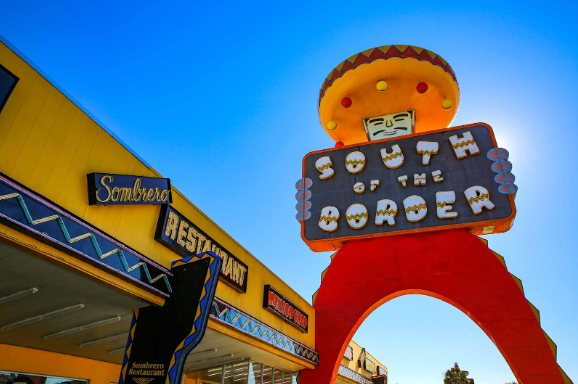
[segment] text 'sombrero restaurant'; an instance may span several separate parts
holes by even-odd
[[[320,358],[315,346],[315,311],[313,307],[195,206],[166,179],[130,149],[4,38],[0,44],[0,247],[0,265],[3,277],[0,282],[0,380],[5,383],[71,382],[101,384],[119,383],[144,384],[297,383],[303,370],[316,368]],[[362,348],[351,341],[352,356],[343,358],[337,382],[371,384],[374,373],[357,362]],[[369,358],[385,371],[386,367],[373,355]]]

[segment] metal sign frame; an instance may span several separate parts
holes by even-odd
[[[492,128],[485,123],[477,123],[457,127],[354,145],[311,152],[304,157],[302,166],[303,186],[296,196],[305,200],[298,203],[297,209],[310,208],[306,216],[301,217],[301,238],[313,251],[330,251],[339,249],[347,241],[406,234],[464,228],[477,235],[504,232],[511,228],[516,212],[513,194],[500,193],[498,189],[502,184],[496,178],[495,161],[486,156],[489,151],[498,147]],[[481,177],[490,192],[490,198],[496,198],[496,209],[476,215],[470,210],[463,190],[476,185]],[[403,197],[427,192],[428,217],[421,222],[409,222],[405,217]],[[476,136],[486,131],[478,141],[480,152],[458,160],[448,137],[456,135],[461,138],[464,133],[469,131]],[[396,197],[398,213],[395,226],[373,224],[376,210],[375,203],[382,198],[391,199],[390,190]],[[461,209],[460,218],[443,220],[436,217],[436,191],[455,191],[456,201],[455,210]],[[368,224],[360,230],[350,229],[345,216],[348,204],[366,201],[372,198],[371,206],[367,205],[368,215]],[[339,226],[344,228],[331,232],[325,232],[318,228],[322,207],[314,201],[317,194],[317,200],[328,206],[341,204]],[[320,170],[311,164],[323,156],[329,156],[336,174],[331,177],[347,177],[350,182],[332,190],[323,189],[332,179],[320,179]],[[396,169],[388,169],[382,162],[379,148],[385,148],[389,153],[397,143],[401,146],[406,162]],[[350,175],[341,161],[347,158],[343,155],[366,150],[367,165],[362,172]],[[416,153],[416,142],[423,140],[439,141],[439,153],[432,156],[429,164],[422,165],[422,154]],[[370,181],[376,172],[378,166],[382,181],[375,191],[370,190]],[[414,186],[414,174],[426,174],[427,185]],[[353,188],[357,181],[363,181],[366,190],[357,195]],[[431,173],[440,170],[444,181],[435,183]],[[407,188],[397,181],[400,175],[407,175]],[[475,172],[469,173],[469,166],[475,164]],[[455,174],[463,177],[458,180],[449,176]],[[455,222],[467,216],[468,222]],[[372,170],[368,172],[371,164]]]

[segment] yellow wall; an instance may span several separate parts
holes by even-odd
[[[358,361],[361,351],[362,347],[354,341],[352,339],[349,344],[353,349],[353,360],[349,360],[345,358],[342,358],[341,365],[343,365],[354,371],[367,377],[371,377],[375,375],[366,370],[358,365]],[[387,372],[387,367],[382,363],[374,356],[372,355],[366,350],[366,357],[373,361],[377,366],[382,366]]]
[[[202,381],[197,379],[189,378],[189,377],[185,375],[184,377],[183,384],[202,384]]]
[[[83,358],[66,355],[27,348],[0,344],[0,371],[3,370],[26,373],[90,380],[90,384],[104,384],[117,383],[119,378],[120,370],[120,365]]]
[[[159,214],[160,205],[148,205],[88,206],[86,174],[93,172],[112,173],[157,177],[161,175],[153,169],[146,166],[49,82],[0,41],[0,63],[20,79],[0,116],[0,171],[59,205],[162,265],[166,267],[180,257],[153,239]],[[314,348],[314,308],[310,305],[204,214],[173,187],[173,206],[210,236],[249,266],[247,294],[239,294],[231,288],[222,283],[217,286],[217,296],[289,336],[309,346]],[[303,333],[262,308],[263,284],[270,284],[309,315],[309,333]],[[26,243],[27,237],[14,231],[11,235]]]

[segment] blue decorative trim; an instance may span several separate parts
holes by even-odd
[[[182,380],[182,372],[187,356],[202,341],[208,322],[211,305],[217,287],[222,261],[218,255],[211,251],[185,258],[175,268],[171,268],[174,274],[173,281],[177,292],[168,299],[163,307],[150,307],[135,310],[121,368],[118,384],[129,384],[133,381],[139,384],[157,383],[168,384],[179,384]],[[162,366],[154,373],[147,373],[133,372],[134,363],[153,363],[152,369],[156,369],[157,364]],[[162,340],[151,338],[151,334],[158,333],[158,327],[164,328],[164,332],[161,336]],[[199,294],[198,301],[190,297]],[[194,264],[187,270],[183,265]],[[184,310],[188,314],[180,316]],[[157,377],[140,377],[140,375],[151,376]]]
[[[133,312],[133,317],[132,317],[130,329],[126,347],[123,356],[123,361],[121,365],[121,371],[120,375],[119,384],[124,384],[124,378],[126,374],[127,366],[131,349],[131,346],[134,340],[135,333],[137,321],[138,321],[139,309],[135,309]]]
[[[63,94],[97,124],[116,140],[126,149],[145,165],[149,168],[152,168],[146,161],[133,150],[121,139],[85,107],[73,97],[62,87],[41,69],[31,60],[6,39],[5,37],[0,34],[0,41],[6,45],[11,50],[22,59],[43,77]]]
[[[116,240],[98,230],[87,223],[47,200],[15,182],[0,174],[0,218],[5,224],[58,248],[70,254],[112,271],[131,281],[139,284],[164,296],[168,296],[172,292],[168,277],[172,274],[169,271]],[[117,258],[109,257],[117,254]]]
[[[210,314],[212,318],[225,324],[231,326],[244,333],[254,337],[275,347],[315,364],[319,364],[319,354],[315,350],[311,349],[291,338],[255,319],[227,303],[215,297]]]
[[[201,341],[205,331],[210,313],[211,305],[217,286],[222,263],[222,259],[213,252],[209,251],[195,256],[191,256],[182,260],[176,267],[179,267],[184,264],[192,263],[209,258],[210,263],[200,300],[198,306],[195,310],[198,315],[195,320],[193,329],[183,342],[182,348],[176,351],[173,356],[174,365],[169,368],[169,380],[171,384],[177,384],[181,381],[183,368],[188,355]]]

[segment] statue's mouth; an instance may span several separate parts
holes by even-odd
[[[390,136],[395,134],[396,132],[397,131],[389,132],[385,131],[387,130],[380,130],[375,132],[371,135],[375,136],[381,133],[383,133],[383,135]]]

